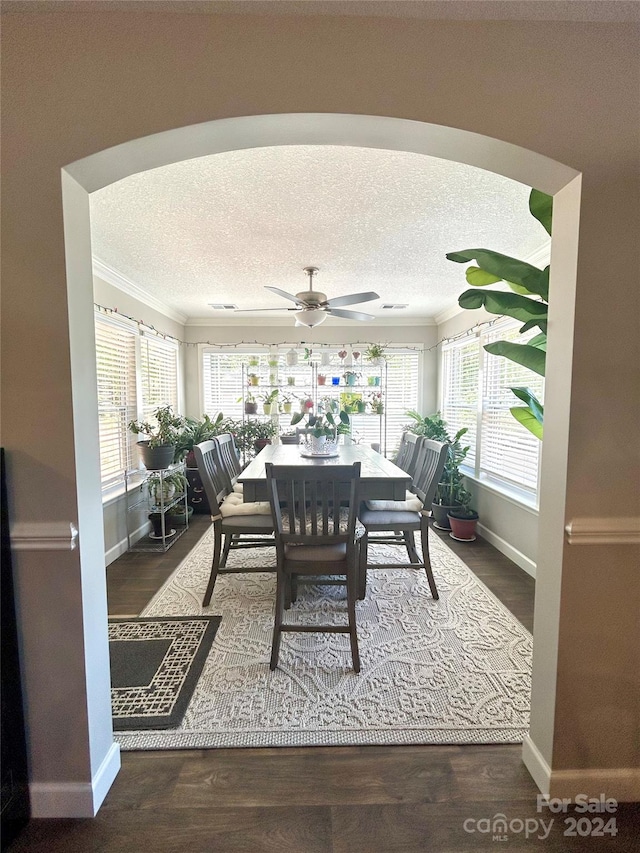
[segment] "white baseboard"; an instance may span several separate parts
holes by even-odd
[[[531,738],[528,733],[523,742],[522,758],[526,767],[542,794],[548,795],[551,773],[551,769]]]
[[[479,534],[498,550],[510,559],[527,573],[534,578],[536,577],[536,563],[491,530],[480,523],[477,527]]]
[[[91,782],[53,782],[47,783],[31,782],[29,786],[31,806],[31,817],[36,818],[94,818],[120,769],[120,745],[114,741]]]
[[[111,548],[106,551],[105,556],[105,565],[108,566],[128,550],[128,542],[127,538],[124,538]],[[135,530],[131,535],[131,540],[136,541],[146,535],[151,528],[150,522],[146,521]]]

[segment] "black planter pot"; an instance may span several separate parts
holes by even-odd
[[[456,506],[448,506],[432,503],[432,515],[434,519],[434,525],[438,528],[444,530],[450,530],[451,526],[449,521],[448,514],[456,509]]]
[[[142,460],[146,468],[150,470],[158,470],[168,468],[173,462],[175,454],[175,445],[164,445],[156,447],[149,447],[148,442],[138,442],[138,447],[140,451]]]

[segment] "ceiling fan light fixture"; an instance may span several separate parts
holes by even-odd
[[[296,325],[300,325],[312,328],[324,322],[327,316],[326,312],[319,308],[309,308],[294,312],[296,320]]]

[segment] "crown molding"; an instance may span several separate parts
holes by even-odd
[[[275,327],[304,328],[296,327],[294,322],[288,318],[255,318],[241,320],[217,316],[210,319],[200,318],[191,318],[186,320],[185,327],[257,327],[263,328],[267,325]],[[330,318],[321,326],[326,329],[334,329],[350,327],[355,328],[365,326],[392,327],[396,326],[417,327],[415,326],[430,327],[436,326],[435,318],[431,317],[395,318],[378,318],[366,323],[359,321],[347,321],[341,320],[332,322]]]
[[[116,269],[94,256],[93,261],[93,274],[140,302],[157,311],[170,319],[183,325],[187,324],[187,316],[171,308],[163,302],[136,284]]]

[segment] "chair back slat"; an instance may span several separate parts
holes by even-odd
[[[212,439],[194,446],[194,453],[199,473],[212,513],[216,512],[215,510],[230,491],[230,486],[218,460],[216,444]]]
[[[416,472],[416,467],[420,449],[422,442],[422,437],[410,432],[405,432],[402,437],[396,463],[397,466],[407,473],[413,478]]]
[[[346,542],[353,538],[358,502],[360,462],[351,465],[323,467],[307,466],[281,466],[265,463],[267,489],[272,508],[275,529],[281,540],[288,543],[309,544],[329,544],[337,541]],[[340,526],[340,507],[348,500],[348,517],[346,528]],[[286,531],[283,516],[287,520]]]
[[[425,507],[429,508],[432,502],[448,456],[449,445],[428,439],[422,439],[420,468],[416,472],[414,480],[414,491],[423,503]]]
[[[218,458],[218,463],[222,470],[228,482],[230,491],[233,488],[238,476],[241,472],[241,468],[238,454],[233,435],[228,432],[212,438],[216,445],[216,450]]]

